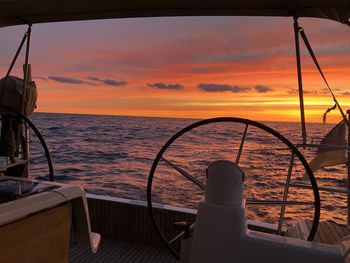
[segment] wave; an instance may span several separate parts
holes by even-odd
[[[142,200],[146,198],[145,190],[151,165],[162,145],[177,131],[193,122],[193,120],[183,119],[136,117],[34,113],[32,119],[43,135],[51,151],[54,164],[55,179],[60,182],[67,182],[79,185],[91,193]],[[291,153],[282,142],[256,128],[249,128],[239,164],[245,173],[245,196],[272,199],[281,198],[290,162]],[[209,163],[216,160],[225,159],[235,162],[245,125],[216,124],[198,128],[178,139],[164,154],[167,158],[203,182],[205,182],[205,171]],[[196,208],[203,195],[203,191],[180,175],[175,170],[161,161],[156,171],[154,182],[154,197],[157,202],[181,206]],[[331,187],[346,187],[346,166],[337,166],[320,170],[315,173],[320,185]],[[32,175],[40,179],[46,178],[47,170],[46,159],[35,135],[31,139],[31,167]],[[345,220],[346,215],[341,202],[347,198],[336,198],[330,194],[320,193],[325,211],[322,216],[330,220],[332,215],[338,223]],[[265,123],[283,134],[294,143],[300,142],[300,131],[295,128],[295,123],[272,123]],[[248,217],[261,219],[273,223],[278,219],[279,209],[273,208],[258,209],[249,207]],[[287,222],[296,217],[303,218],[310,218],[310,208],[287,208]],[[313,124],[309,133],[311,137],[323,137],[333,126]],[[309,190],[295,190],[291,191],[291,198],[313,197]],[[292,180],[302,177],[304,170],[297,159],[292,174]],[[306,149],[301,149],[307,160],[311,160],[316,154]]]

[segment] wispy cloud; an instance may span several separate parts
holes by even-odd
[[[253,88],[259,93],[265,93],[271,91],[272,91],[274,90],[270,87],[268,86],[258,85]]]
[[[319,90],[303,90],[303,94],[306,95],[325,95],[328,93],[324,90],[326,89],[323,89]],[[299,90],[297,89],[290,89],[288,92],[289,95],[295,95],[299,94]]]
[[[86,79],[94,81],[99,81],[102,79],[95,77],[86,77]]]
[[[234,93],[237,93],[246,92],[252,89],[248,87],[243,87],[234,85],[222,84],[217,84],[209,83],[211,84],[206,83],[202,83],[198,85],[198,88],[203,91],[210,92],[225,92],[230,91]]]
[[[86,79],[108,85],[113,86],[123,86],[128,85],[128,82],[124,81],[109,79],[102,79],[95,77],[87,77]]]
[[[54,76],[49,76],[48,79],[51,80],[62,83],[73,84],[86,84],[86,82],[78,79],[66,77]]]
[[[47,81],[47,78],[38,76],[34,76],[31,78],[36,79],[38,79]]]
[[[177,90],[181,90],[185,87],[183,85],[178,83],[174,84],[168,84],[157,82],[159,83],[148,84],[148,86],[153,88],[160,89]]]
[[[105,79],[103,82],[108,85],[115,86],[124,86],[128,84],[128,82],[122,81],[113,80],[109,79]]]

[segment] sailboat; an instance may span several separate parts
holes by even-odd
[[[19,134],[14,144],[5,143],[6,149],[3,154],[10,158],[10,165],[4,169],[0,182],[1,202],[0,206],[1,262],[173,262],[289,262],[350,262],[350,243],[348,227],[331,226],[341,239],[332,244],[325,244],[315,239],[319,234],[321,206],[319,188],[313,172],[298,147],[308,147],[306,136],[299,43],[300,29],[297,18],[308,17],[327,19],[350,25],[350,4],[347,0],[265,1],[228,1],[224,0],[210,1],[183,0],[179,1],[116,1],[70,0],[58,1],[46,0],[0,1],[0,28],[16,25],[28,25],[28,29],[21,42],[8,72],[3,82],[7,82],[20,50],[26,45],[26,50],[23,81],[14,87],[21,89],[18,108],[4,100],[0,106],[2,114],[22,121],[14,128],[12,118],[4,129],[10,139]],[[158,16],[276,16],[293,18],[297,61],[303,142],[300,146],[296,146],[274,129],[255,121],[232,117],[217,118],[196,122],[182,129],[169,139],[156,156],[151,169],[147,189],[147,203],[95,195],[87,195],[81,188],[54,182],[54,169],[48,147],[36,126],[29,119],[30,112],[24,103],[31,89],[29,54],[32,27],[39,23],[134,17],[154,17]],[[287,175],[283,200],[249,200],[242,197],[244,177],[244,171],[239,165],[248,127],[253,127],[279,140],[291,153],[290,169]],[[205,185],[163,156],[165,150],[181,136],[200,126],[221,122],[242,124],[245,128],[235,160],[218,160],[208,165]],[[186,209],[154,203],[152,199],[152,186],[154,173],[160,161],[165,163],[204,191],[204,197],[197,209]],[[305,204],[301,201],[287,201],[289,187],[310,187],[313,192],[313,219],[310,224],[299,224],[289,231],[282,225],[286,205]],[[50,182],[31,179],[28,170],[30,140],[28,132],[30,128],[35,132],[42,144],[48,162]],[[281,223],[277,226],[246,219],[245,206],[250,203],[276,205],[281,205]],[[298,159],[309,179],[310,185],[292,185],[290,180],[294,159]],[[341,109],[344,122],[349,122]],[[339,103],[335,101],[340,110]]]

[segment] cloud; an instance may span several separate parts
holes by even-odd
[[[323,89],[313,90],[305,90],[304,88],[303,93],[305,95],[312,95],[331,96],[331,94],[328,88],[321,88]],[[297,89],[290,89],[288,92],[289,95],[297,95],[299,94],[299,90]],[[346,95],[350,95],[350,93],[348,94],[346,93],[348,92],[343,92],[345,93],[338,93],[341,95]],[[341,91],[338,89],[333,89],[333,91]]]
[[[350,92],[347,91],[339,94],[346,96],[350,96]]]
[[[148,84],[148,86],[153,88],[160,89],[177,90],[181,90],[185,87],[183,85],[178,83],[174,84],[167,84],[161,83],[157,82],[159,83]]]
[[[38,76],[33,76],[32,79],[38,79],[47,81],[47,78]]]
[[[317,91],[315,91],[316,94],[325,95],[331,95],[331,94],[328,88],[324,88],[322,89],[321,89]],[[339,89],[331,89],[334,91],[339,91]]]
[[[100,81],[102,80],[96,77],[87,77],[86,79],[94,81]]]
[[[95,77],[87,77],[86,79],[92,80],[93,81],[100,82],[100,83],[112,86],[123,86],[128,85],[128,82],[124,81],[115,80],[111,79],[102,79]]]
[[[109,79],[105,79],[104,81],[103,79],[103,83],[108,85],[115,86],[124,86],[128,84],[128,82],[122,81],[118,81]]]
[[[259,93],[265,93],[273,90],[272,88],[268,86],[258,85],[253,88]]]
[[[313,91],[307,90],[303,90],[303,94],[306,95],[311,95],[324,94],[323,90],[316,91],[318,90]],[[290,89],[288,92],[289,95],[297,95],[299,94],[299,90],[297,89]]]
[[[246,92],[252,89],[248,87],[242,87],[234,85],[222,84],[215,84],[209,83],[211,84],[204,83],[202,83],[198,85],[198,88],[203,91],[210,92],[223,92],[230,91],[234,93]]]
[[[87,82],[77,79],[65,77],[53,76],[49,76],[48,79],[51,80],[58,82],[72,84],[84,84]]]

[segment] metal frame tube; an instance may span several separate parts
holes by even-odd
[[[300,105],[301,123],[302,132],[303,144],[306,144],[306,136],[307,138],[306,130],[305,117],[304,108],[303,89],[302,80],[301,59],[300,53],[299,36],[299,32],[298,17],[294,17],[294,34],[295,38],[296,58],[297,68],[298,80],[299,100]]]
[[[350,152],[350,148],[348,148],[347,152],[347,170],[348,174],[347,183],[347,188],[348,192],[347,197],[347,227],[350,227],[350,192],[350,158],[349,160]],[[348,110],[347,113],[349,121],[347,126],[348,134],[348,147],[350,146],[350,129],[349,125],[350,119],[350,110]]]
[[[287,176],[285,186],[283,197],[283,202],[286,202],[287,201],[289,188],[292,172],[294,164],[294,161],[295,155],[293,151],[291,155],[290,165],[289,167]],[[284,217],[286,205],[287,204],[283,203],[281,207],[280,215],[279,220],[278,227],[278,231],[277,229],[278,234],[282,234],[281,233]]]
[[[24,152],[26,160],[28,161],[27,166],[28,171],[28,175],[29,177],[30,165],[30,127],[26,124],[24,125],[25,129],[25,146],[26,144],[25,152]]]
[[[31,25],[28,25],[27,35],[26,52],[25,56],[24,73],[23,87],[22,94],[22,112],[25,116],[26,114],[26,110],[24,106],[25,102],[26,90],[28,82],[29,76],[29,54],[30,50],[31,34]]]

